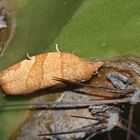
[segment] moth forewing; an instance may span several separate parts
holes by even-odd
[[[92,63],[92,64],[86,61],[82,60],[78,57],[74,55],[69,53],[55,52],[49,52],[51,53],[42,54],[31,57],[31,60],[27,59],[20,62],[0,72],[0,83],[2,87],[6,94],[16,95],[23,94],[28,94],[36,91],[42,89],[47,88],[56,84],[60,83],[60,81],[57,81],[53,79],[54,77],[63,78],[68,80],[77,81],[86,81],[90,79],[93,73],[95,73],[103,64],[103,62],[98,62]]]

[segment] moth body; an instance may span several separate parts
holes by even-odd
[[[96,72],[103,64],[103,62],[97,62],[90,64],[92,63],[87,62],[72,54],[59,52],[49,52],[51,53],[42,54],[34,56],[29,60],[27,59],[20,62],[0,72],[0,84],[5,92],[7,94],[16,95],[25,94],[29,94],[38,90],[50,87],[59,83],[61,83],[60,82],[53,79],[55,77],[61,78],[74,81],[86,81],[91,78],[92,74]]]

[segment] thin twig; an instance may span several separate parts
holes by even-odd
[[[75,115],[71,115],[71,117],[79,118],[84,119],[92,120],[101,121],[97,118],[89,117],[79,116]]]
[[[103,125],[100,126],[100,125],[97,127],[91,128],[93,127],[89,128],[81,128],[75,129],[71,131],[67,131],[63,132],[65,131],[61,132],[56,132],[52,133],[54,132],[50,133],[46,133],[40,134],[37,136],[47,136],[58,135],[62,135],[75,133],[84,132],[88,132],[92,130],[92,133],[94,131],[98,131],[96,130],[107,128]]]
[[[122,121],[128,125],[129,121],[125,119],[120,116],[119,117],[121,121]],[[134,128],[136,128],[136,126],[134,124],[130,125]]]
[[[107,133],[108,139],[108,140],[112,140],[111,132],[109,132]]]
[[[84,140],[92,140],[95,135],[100,132],[104,129],[106,129],[106,126],[102,125],[100,125],[102,126],[97,128],[97,129],[90,131],[90,135]]]
[[[129,94],[134,92],[135,90],[135,88],[127,89],[116,89],[109,87],[100,86],[96,85],[91,85],[83,83],[76,81],[72,81],[65,79],[56,77],[52,78],[57,81],[62,82],[68,85],[77,86],[84,87],[95,88],[97,90],[98,89],[99,90],[115,93],[119,93],[123,95],[125,94]]]
[[[130,136],[131,137],[130,133],[132,126],[133,114],[134,110],[134,106],[130,106],[129,116],[128,120],[129,120],[127,132],[127,135],[126,140],[130,140]]]
[[[116,127],[117,126],[123,130],[127,131],[128,128],[126,126],[119,122],[120,123],[117,123]],[[130,133],[135,139],[140,140],[140,136],[134,132],[135,131],[130,130]]]
[[[34,109],[55,109],[53,110],[60,109],[71,109],[82,108],[86,108],[90,106],[98,105],[107,104],[114,104],[129,103],[131,102],[131,97],[126,97],[121,99],[107,100],[106,99],[100,100],[96,100],[81,102],[74,101],[72,102],[50,102],[34,103],[12,103],[4,104],[0,104],[0,108],[4,109],[3,108],[19,107],[26,107]]]

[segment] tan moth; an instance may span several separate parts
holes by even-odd
[[[30,56],[30,60],[27,59],[20,62],[0,72],[0,84],[5,92],[6,94],[17,95],[28,94],[36,91],[42,89],[58,84],[60,82],[53,79],[55,77],[61,78],[74,81],[86,81],[91,78],[94,73],[103,65],[103,62],[96,62],[92,63],[85,61],[74,55],[69,53],[55,52],[49,52],[51,53],[42,54],[31,57]]]

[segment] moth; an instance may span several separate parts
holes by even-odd
[[[2,88],[6,94],[15,95],[29,94],[39,90],[42,89],[50,87],[57,84],[62,82],[52,79],[55,77],[61,78],[73,81],[78,81],[80,82],[89,80],[92,76],[103,64],[103,62],[93,62],[93,63],[80,59],[79,57],[69,53],[55,52],[50,52],[50,53],[35,55],[37,56],[33,56],[29,59],[26,59],[0,72],[0,84]]]

